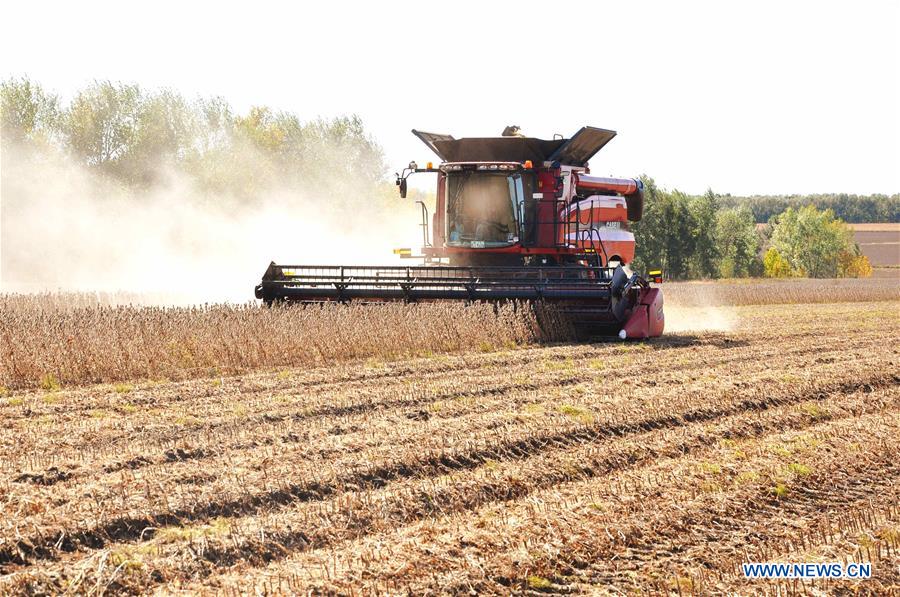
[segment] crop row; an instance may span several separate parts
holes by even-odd
[[[488,406],[505,400],[508,392],[607,379],[607,385],[619,394],[625,389],[666,382],[674,385],[688,382],[690,370],[705,369],[704,375],[727,375],[729,367],[746,367],[751,360],[765,365],[797,355],[817,355],[817,362],[841,357],[836,351],[879,346],[886,330],[894,329],[889,321],[866,327],[858,324],[856,333],[836,344],[819,326],[808,326],[795,319],[796,334],[783,334],[778,330],[749,342],[725,338],[723,343],[695,342],[652,345],[603,344],[581,347],[576,352],[568,347],[515,351],[472,358],[462,356],[422,362],[422,373],[411,373],[399,366],[392,377],[370,379],[368,365],[349,365],[331,369],[337,373],[345,369],[347,381],[308,387],[304,372],[273,375],[254,375],[241,378],[122,388],[81,388],[13,397],[0,404],[0,413],[9,424],[0,435],[0,446],[8,443],[12,458],[2,464],[20,469],[20,457],[34,462],[28,468],[59,466],[67,450],[76,452],[82,461],[93,449],[140,457],[142,449],[178,449],[180,438],[203,436],[205,441],[220,428],[240,431],[241,436],[258,424],[265,434],[295,422],[303,429],[331,420],[352,424],[354,415],[437,407],[425,415],[450,416],[455,405],[471,402]],[[836,325],[833,320],[817,312],[816,324]],[[654,375],[648,378],[645,358],[652,355]],[[837,313],[836,320],[846,326],[847,314]],[[615,379],[630,380],[624,387],[611,382]],[[494,369],[503,369],[506,374],[498,377]],[[64,430],[66,441],[60,441],[59,433]],[[30,436],[33,441],[22,442],[23,436]]]
[[[626,405],[622,410],[576,425],[540,431],[546,425],[539,419],[518,427],[501,428],[469,437],[457,434],[436,450],[412,445],[390,459],[364,459],[366,466],[353,466],[352,457],[346,462],[309,459],[303,455],[261,458],[260,454],[238,455],[215,464],[208,462],[198,471],[192,463],[176,463],[163,467],[152,467],[139,476],[120,471],[117,480],[84,485],[62,482],[46,489],[41,486],[8,494],[7,509],[13,510],[1,530],[0,559],[17,559],[38,544],[46,545],[33,553],[44,554],[49,543],[72,546],[102,544],[106,537],[135,536],[149,526],[166,525],[184,519],[204,521],[219,516],[242,515],[297,502],[318,501],[361,489],[377,489],[405,479],[440,476],[458,470],[473,470],[491,461],[519,461],[545,452],[592,444],[653,429],[675,428],[689,424],[801,402],[823,393],[895,384],[890,374],[865,375],[872,362],[860,361],[853,367],[840,371],[846,381],[830,376],[807,383],[800,394],[787,383],[779,392],[777,388],[729,390],[698,400],[668,400],[669,409],[648,403]],[[34,539],[23,542],[20,538],[27,527]]]
[[[894,455],[898,449],[898,412],[895,398],[891,413],[880,412],[774,434],[768,429],[759,437],[731,437],[697,453],[662,455],[638,468],[553,487],[512,502],[487,504],[481,510],[458,512],[344,543],[337,550],[325,548],[297,555],[282,563],[261,568],[243,582],[283,582],[287,580],[334,590],[404,588],[411,591],[495,592],[555,585],[560,591],[570,584],[612,585],[653,592],[677,589],[668,583],[681,578],[702,593],[704,582],[737,585],[737,563],[788,555],[798,547],[825,543],[831,534],[855,531],[852,513],[873,505],[890,520],[872,523],[872,535],[893,543],[890,509],[900,497],[895,481],[900,471]],[[830,519],[832,528],[825,532],[818,528]]]
[[[624,532],[628,541],[641,542],[647,534],[624,530],[648,517],[663,520],[661,506],[673,517],[672,503],[687,507],[686,519],[696,524],[694,505],[714,505],[738,492],[777,509],[781,499],[811,492],[807,477],[828,478],[838,465],[835,452],[857,442],[862,428],[870,441],[884,450],[896,449],[898,402],[894,387],[848,397],[839,392],[811,403],[818,411],[791,404],[774,407],[750,419],[743,413],[707,422],[694,422],[683,430],[665,429],[644,432],[613,441],[556,448],[521,459],[489,460],[470,470],[459,470],[437,478],[412,478],[383,488],[339,494],[322,502],[296,502],[289,508],[190,520],[160,530],[146,529],[140,540],[105,544],[101,553],[115,554],[114,563],[130,562],[126,581],[147,587],[165,578],[200,578],[236,564],[265,566],[266,562],[286,560],[270,569],[260,568],[254,577],[284,580],[303,570],[304,582],[344,579],[337,586],[348,591],[354,584],[382,583],[395,577],[384,567],[403,568],[404,582],[431,584],[429,578],[415,578],[425,570],[441,575],[440,583],[451,583],[451,577],[495,567],[495,575],[477,582],[527,582],[528,574],[507,570],[509,560],[503,551],[524,551],[541,562],[548,545],[542,534],[561,531],[596,532],[596,527],[582,529],[584,513],[601,520],[614,537]],[[879,463],[867,446],[850,452],[841,475],[848,478],[860,470],[853,462],[868,462],[871,475],[884,475],[879,486],[889,488],[894,470]],[[98,571],[96,553],[65,555],[60,577],[77,561]],[[477,553],[480,566],[466,567],[459,551],[469,544]],[[561,564],[556,559],[525,571],[555,577],[545,569]],[[863,499],[849,484],[844,496],[850,501]],[[659,529],[660,541],[678,538],[669,530]],[[698,535],[686,532],[681,539],[696,542]],[[31,582],[46,577],[47,572],[35,571]],[[556,517],[558,522],[543,528],[539,523]],[[777,484],[785,484],[785,496],[777,496]],[[429,560],[443,553],[442,565]],[[479,586],[472,577],[463,582]],[[739,512],[739,501],[729,512]],[[575,520],[566,512],[578,512]]]
[[[15,510],[30,499],[54,502],[54,509],[40,508],[35,517],[18,517],[17,524],[53,516],[78,519],[101,516],[104,511],[145,510],[149,505],[169,507],[171,481],[188,493],[187,504],[203,500],[208,493],[220,497],[235,489],[268,488],[274,479],[314,478],[329,470],[353,471],[364,461],[370,470],[418,470],[424,457],[439,460],[471,459],[473,454],[490,454],[525,444],[539,446],[559,438],[576,438],[594,428],[600,434],[650,426],[676,424],[681,418],[714,416],[755,404],[765,405],[781,396],[790,396],[847,381],[853,385],[869,379],[891,382],[891,375],[880,372],[874,376],[867,372],[882,370],[883,356],[864,347],[844,354],[852,358],[850,365],[839,362],[820,365],[816,377],[808,380],[774,374],[765,362],[757,363],[758,378],[748,369],[739,386],[681,383],[662,393],[639,387],[611,388],[602,383],[508,392],[503,400],[493,399],[497,409],[481,409],[479,401],[468,401],[455,418],[433,420],[401,413],[373,418],[327,422],[317,435],[307,435],[308,441],[275,441],[258,445],[248,444],[245,437],[237,450],[221,450],[223,435],[209,436],[201,454],[165,456],[161,463],[136,472],[115,466],[97,477],[52,479],[53,471],[46,471],[35,486],[23,482],[22,476],[0,502]],[[784,358],[780,366],[791,370],[811,361]],[[194,475],[196,455],[204,457],[202,477]],[[90,487],[95,500],[88,502],[80,499],[85,487]],[[351,433],[334,433],[337,424],[349,425]],[[706,379],[716,383],[715,374]],[[53,482],[52,486],[44,480],[49,476]]]
[[[352,392],[328,391],[312,396],[302,391],[256,397],[224,392],[176,409],[159,399],[153,408],[134,408],[118,412],[99,403],[95,410],[65,413],[58,403],[49,406],[39,399],[32,415],[21,421],[12,420],[6,434],[0,434],[0,441],[19,448],[1,467],[17,476],[25,470],[35,475],[50,469],[64,472],[66,478],[184,460],[224,458],[233,453],[257,449],[269,456],[315,444],[323,457],[335,458],[348,449],[357,454],[374,446],[387,450],[405,444],[428,445],[467,429],[491,429],[511,424],[521,425],[521,416],[541,414],[547,423],[590,417],[597,408],[617,410],[616,403],[629,404],[660,385],[672,388],[672,397],[691,393],[693,384],[728,378],[734,367],[743,367],[742,384],[762,383],[775,371],[768,361],[777,355],[780,375],[789,378],[788,369],[802,370],[825,361],[869,356],[881,339],[873,333],[838,346],[826,339],[815,339],[783,349],[775,347],[755,352],[742,349],[691,351],[691,358],[668,363],[662,354],[658,359],[665,369],[647,385],[639,379],[644,365],[626,354],[601,360],[571,361],[543,361],[529,370],[513,364],[500,376],[487,372],[449,376],[424,383],[416,379],[378,389],[361,387]],[[608,382],[611,374],[637,380],[622,387]],[[549,397],[559,404],[541,405]]]

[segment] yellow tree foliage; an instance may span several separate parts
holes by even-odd
[[[766,277],[779,278],[791,277],[794,273],[789,262],[774,247],[770,247],[766,252],[764,256],[764,271]]]
[[[860,254],[847,251],[840,254],[839,271],[841,277],[863,278],[871,276],[873,271],[871,264],[867,256]]]

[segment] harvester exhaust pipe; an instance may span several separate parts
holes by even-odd
[[[614,193],[625,197],[628,221],[641,221],[643,209],[643,181],[635,179],[626,179],[596,176],[585,174],[575,174],[575,180],[576,188],[594,193],[598,192],[605,193]]]

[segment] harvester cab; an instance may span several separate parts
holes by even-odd
[[[638,180],[601,177],[589,175],[588,160],[617,134],[613,131],[585,126],[569,139],[545,140],[521,136],[518,127],[510,126],[501,137],[456,139],[449,135],[412,130],[442,161],[436,168],[430,161],[424,169],[413,162],[396,177],[402,198],[406,195],[408,177],[414,173],[437,173],[436,210],[432,217],[430,237],[424,226],[422,256],[426,262],[445,262],[451,265],[505,264],[510,265],[574,265],[586,262],[602,267],[630,264],[635,252],[634,235],[628,229],[628,222],[640,220],[643,207],[642,183]]]
[[[395,251],[403,257],[421,257],[423,266],[290,266],[270,264],[255,295],[268,303],[283,300],[310,302],[463,300],[468,301],[530,301],[547,304],[567,318],[581,335],[616,334],[622,338],[643,338],[661,335],[664,325],[662,292],[646,279],[625,269],[634,257],[635,241],[627,223],[640,220],[643,209],[643,186],[640,180],[590,175],[588,161],[616,135],[615,131],[585,126],[570,138],[539,139],[522,136],[518,127],[507,127],[501,137],[455,139],[449,135],[411,131],[442,160],[436,165],[429,161],[423,169],[414,161],[395,176],[401,197],[407,197],[407,177],[419,172],[437,175],[435,212],[431,215],[422,201],[422,247],[419,256],[407,248]]]

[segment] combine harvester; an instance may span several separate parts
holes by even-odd
[[[407,179],[413,172],[437,174],[436,211],[431,217],[421,200],[423,239],[421,255],[414,256],[408,248],[394,251],[404,257],[423,259],[423,266],[323,266],[270,264],[254,294],[268,304],[278,301],[320,302],[457,301],[478,302],[528,301],[549,306],[569,319],[579,335],[617,334],[621,339],[661,336],[664,326],[662,291],[649,282],[661,283],[661,272],[650,272],[650,280],[623,269],[634,258],[635,242],[627,221],[639,221],[643,211],[642,181],[590,175],[587,161],[617,134],[613,131],[585,126],[569,139],[545,140],[520,136],[517,127],[507,127],[501,137],[456,139],[450,136],[412,130],[442,161],[436,168],[430,161],[423,169],[413,162],[396,176],[401,198],[407,196]]]

